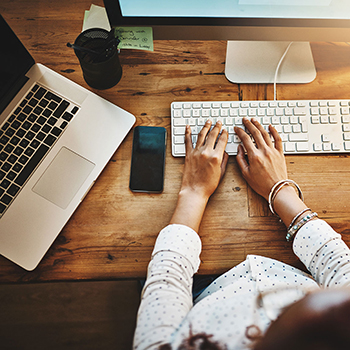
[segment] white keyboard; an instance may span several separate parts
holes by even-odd
[[[191,126],[193,143],[196,143],[198,134],[207,120],[211,119],[214,125],[219,119],[229,134],[229,138],[226,150],[229,155],[236,155],[238,146],[241,141],[234,131],[234,126],[243,127],[242,117],[255,118],[268,130],[268,125],[272,124],[277,130],[282,138],[285,154],[337,153],[350,152],[350,100],[291,100],[289,101],[231,101],[175,102],[171,103],[171,121],[172,155],[176,157],[185,156],[184,134],[186,124]]]

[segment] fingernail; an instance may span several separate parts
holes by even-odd
[[[257,119],[253,117],[252,116],[251,121],[256,122],[257,120]]]

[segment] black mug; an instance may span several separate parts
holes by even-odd
[[[73,46],[76,55],[79,59],[85,81],[91,87],[95,89],[107,89],[116,85],[120,80],[122,76],[122,68],[119,59],[118,47],[119,41],[115,37],[113,28],[109,33],[107,30],[99,28],[91,28],[81,33],[76,39]]]

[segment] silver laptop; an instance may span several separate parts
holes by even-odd
[[[68,220],[93,184],[135,122],[134,116],[109,102],[40,64],[36,64],[31,56],[0,15],[0,30],[3,40],[0,55],[0,254],[27,270],[34,270]]]

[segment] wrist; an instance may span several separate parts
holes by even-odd
[[[302,211],[307,208],[306,204],[302,201],[294,188],[289,185],[283,186],[276,195],[274,201],[274,210],[288,228],[289,226],[295,216]]]
[[[179,198],[185,199],[189,201],[198,203],[199,204],[207,203],[209,199],[210,196],[208,195],[203,191],[199,189],[187,187],[183,188],[181,188],[179,192]]]
[[[198,232],[201,221],[209,198],[200,192],[194,191],[190,189],[181,189],[178,196],[178,201],[173,215],[170,221],[170,224],[180,224],[185,225],[189,227]]]

